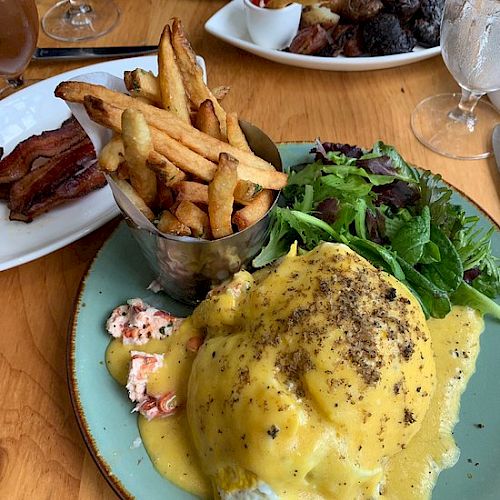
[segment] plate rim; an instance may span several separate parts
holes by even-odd
[[[99,451],[98,447],[92,435],[79,394],[76,370],[76,334],[78,326],[78,318],[81,308],[87,281],[96,262],[113,237],[126,222],[122,220],[113,230],[105,240],[90,262],[85,270],[77,290],[68,326],[66,348],[66,365],[68,388],[73,412],[77,421],[79,431],[90,455],[102,476],[120,498],[124,500],[130,500],[135,498],[124,486],[118,478],[112,473],[111,468]],[[442,178],[441,181],[474,206],[496,230],[500,232],[500,225],[476,202],[461,190]],[[311,145],[315,143],[308,141],[285,141],[276,143],[277,146],[298,145]],[[422,167],[411,165],[420,170],[429,170]]]
[[[205,23],[204,27],[207,32],[229,44],[263,58],[282,64],[309,69],[328,71],[368,71],[393,68],[421,61],[438,55],[442,52],[440,46],[426,48],[418,44],[419,50],[405,53],[382,56],[345,57],[341,56],[333,57],[323,57],[311,55],[295,54],[273,49],[268,49],[252,42],[226,33],[213,26],[232,9],[240,9],[242,0],[232,0],[216,11]],[[370,68],[362,67],[369,64]]]
[[[123,219],[112,231],[103,243],[89,263],[78,286],[77,293],[73,302],[73,306],[67,330],[66,353],[66,375],[71,404],[78,426],[79,431],[86,446],[87,450],[102,476],[113,490],[121,499],[130,500],[134,498],[117,477],[112,473],[111,468],[99,451],[97,444],[92,435],[89,424],[86,418],[84,408],[80,398],[76,369],[76,333],[78,325],[78,317],[82,306],[82,302],[87,280],[90,276],[92,268],[106,247],[122,225],[126,223]]]

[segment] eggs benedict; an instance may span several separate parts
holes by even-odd
[[[171,321],[173,330],[163,339],[152,338],[145,344],[130,344],[130,334],[121,339],[116,327],[107,324],[115,337],[107,351],[108,367],[117,380],[136,389],[132,396],[138,407],[137,386],[130,378],[138,370],[128,360],[141,361],[138,352],[156,353],[161,359],[149,373],[140,397],[145,401],[161,401],[169,397],[169,412],[140,413],[139,426],[144,444],[157,469],[176,484],[202,497],[342,499],[364,498],[427,499],[441,469],[453,465],[459,456],[451,432],[457,419],[460,395],[474,367],[483,321],[473,309],[455,307],[447,320],[426,321],[419,304],[407,288],[393,277],[377,269],[345,245],[324,243],[305,255],[296,255],[295,247],[278,264],[255,273],[239,272],[229,284],[212,291],[185,321]],[[452,343],[465,354],[457,357],[449,350]]]
[[[323,244],[305,255],[289,254],[278,266],[251,276],[247,272],[235,279],[246,283],[238,294],[224,291],[209,298],[193,312],[194,327],[206,332],[206,339],[194,361],[189,381],[187,414],[195,445],[205,472],[220,492],[236,490],[241,475],[254,477],[269,485],[278,496],[285,498],[313,495],[322,498],[343,498],[372,497],[378,494],[385,465],[390,457],[403,450],[418,430],[429,407],[435,384],[435,367],[430,335],[420,305],[406,288],[390,275],[379,271],[345,245]]]

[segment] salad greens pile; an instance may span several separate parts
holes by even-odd
[[[272,262],[287,253],[292,243],[297,240],[301,251],[310,250],[323,241],[344,243],[371,262],[375,266],[388,272],[407,285],[418,299],[427,317],[443,318],[450,310],[453,304],[470,306],[500,319],[500,306],[492,300],[500,293],[500,272],[497,259],[491,252],[491,237],[495,229],[484,230],[478,227],[479,217],[466,215],[462,207],[451,202],[452,191],[442,182],[440,176],[410,167],[392,146],[377,142],[369,152],[354,146],[318,142],[311,152],[316,154],[315,162],[291,169],[287,187],[283,190],[284,204],[274,209],[268,243],[253,261],[254,267],[261,267]]]

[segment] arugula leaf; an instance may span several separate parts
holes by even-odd
[[[432,223],[430,231],[431,240],[436,244],[440,252],[440,261],[435,263],[426,264],[421,266],[421,273],[440,288],[448,292],[452,292],[456,290],[463,278],[463,274],[464,270],[458,253],[453,245],[446,235],[436,226]]]
[[[479,217],[469,217],[464,219],[464,226],[455,235],[453,242],[459,254],[463,264],[464,270],[470,269],[479,265],[481,261],[491,253],[491,237],[494,231],[493,227],[483,233],[482,229],[476,229],[477,224]]]
[[[422,173],[417,173],[418,177],[420,192],[420,199],[417,203],[417,208],[420,213],[425,206],[429,206],[432,222],[437,226],[439,226],[448,237],[452,238],[457,228],[462,226],[461,216],[465,213],[460,206],[450,203],[453,192],[449,187],[443,184],[442,177],[438,174],[434,174],[429,171],[425,171]]]
[[[289,235],[290,227],[281,216],[283,209],[276,207],[271,213],[269,240],[267,244],[263,247],[258,255],[253,259],[252,264],[254,267],[259,268],[271,263],[275,260],[283,256],[288,250],[292,241],[293,236]]]
[[[314,201],[319,202],[327,198],[335,197],[340,200],[352,200],[353,198],[366,197],[371,190],[371,185],[358,176],[349,176],[343,179],[332,174],[317,178],[314,184]]]
[[[356,215],[356,209],[355,205],[349,202],[343,202],[337,214],[334,222],[332,225],[333,229],[340,233],[349,233],[349,225],[353,222]]]
[[[472,281],[472,287],[490,298],[494,298],[500,294],[500,271],[498,264],[499,259],[490,254],[484,259],[479,267],[480,273],[478,277]]]
[[[397,253],[401,257],[406,260],[409,264],[414,265],[419,262],[424,252],[424,247],[430,240],[431,227],[430,226],[430,212],[428,207],[425,207],[420,216],[415,216],[403,224],[391,240],[392,247]]]
[[[294,210],[290,210],[282,209],[282,218],[300,235],[305,246],[309,248],[313,248],[322,241],[334,241],[347,243],[346,238],[337,233],[330,225],[320,219],[308,214]]]
[[[401,176],[388,175],[372,174],[368,172],[362,168],[357,167],[353,165],[345,165],[341,166],[328,166],[323,168],[323,172],[327,174],[333,174],[339,177],[344,178],[350,175],[355,175],[366,178],[371,184],[376,186],[388,184],[399,178]]]
[[[337,233],[329,224],[311,215],[295,210],[284,208],[276,207],[273,212],[269,242],[253,260],[252,265],[257,268],[263,266],[284,255],[288,250],[291,243],[296,239],[300,239],[304,247],[308,249],[312,249],[323,241],[333,241],[347,243],[348,241],[346,237]]]
[[[316,162],[305,166],[301,166],[296,169],[291,170],[288,179],[287,187],[295,185],[299,185],[302,186],[308,184],[312,185],[322,174],[322,170],[324,165],[318,162]]]
[[[416,169],[412,168],[401,156],[393,146],[387,145],[381,141],[377,141],[372,148],[372,152],[381,155],[385,155],[390,157],[394,166],[399,172],[403,176],[408,179],[412,179],[414,181],[418,181],[418,175]]]
[[[424,247],[424,251],[422,256],[419,262],[422,264],[430,264],[436,262],[441,262],[441,254],[438,246],[432,241],[428,241]]]
[[[412,216],[409,211],[405,208],[401,209],[395,214],[388,214],[387,206],[383,205],[381,209],[384,214],[384,218],[385,232],[389,239],[392,240],[396,234],[405,223],[411,220]]]
[[[500,306],[492,300],[468,284],[462,281],[458,288],[452,295],[452,299],[455,304],[468,306],[478,310],[483,314],[490,314],[500,321]]]
[[[369,240],[354,237],[350,239],[348,244],[353,249],[372,263],[376,267],[380,268],[393,275],[398,279],[402,281],[406,277],[395,256],[388,250],[382,246]]]
[[[363,239],[367,240],[366,227],[366,215],[367,205],[366,201],[362,198],[358,198],[354,204],[355,210],[355,215],[354,220],[355,228],[357,236]]]
[[[304,185],[304,191],[303,196],[301,201],[296,200],[293,206],[294,209],[299,211],[306,212],[311,212],[313,207],[314,195],[314,191],[313,186],[309,185]]]
[[[348,156],[345,154],[341,152],[333,151],[329,151],[326,156],[330,163],[341,166],[342,165],[351,165],[356,162],[356,158],[354,157]]]
[[[451,311],[451,303],[448,294],[437,286],[416,270],[401,257],[396,257],[405,276],[404,282],[408,284],[416,293],[423,306],[424,312],[427,311],[430,316],[437,318],[443,318]]]

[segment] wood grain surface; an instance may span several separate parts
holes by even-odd
[[[206,59],[210,86],[226,84],[233,88],[224,102],[226,109],[237,111],[241,117],[256,124],[277,141],[325,140],[369,146],[378,139],[396,146],[408,161],[438,173],[478,203],[496,222],[500,222],[500,176],[492,159],[477,161],[458,161],[444,158],[424,148],[412,134],[409,124],[410,113],[418,102],[426,96],[459,89],[439,57],[399,68],[366,72],[323,72],[290,67],[267,61],[225,44],[206,33],[202,25],[226,2],[203,0],[120,0],[121,17],[119,26],[107,35],[97,40],[76,45],[131,45],[156,43],[164,25],[174,15],[182,18],[196,51]],[[0,322],[0,497],[12,499],[106,499],[116,497],[99,472],[83,443],[72,410],[66,380],[66,342],[68,325],[79,283],[91,259],[118,222],[113,221],[79,241],[38,260],[0,273],[0,301],[3,305]],[[84,65],[80,61],[69,63],[36,62],[29,65],[26,78],[41,79]],[[63,46],[40,32],[39,46]],[[55,0],[38,1],[40,17]]]

